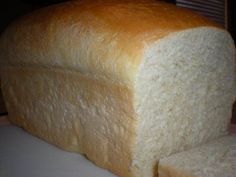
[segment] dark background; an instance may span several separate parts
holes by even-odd
[[[63,2],[63,0],[9,0],[1,2],[0,9],[0,33],[6,28],[8,24],[18,17],[26,13],[28,13],[36,9],[44,7],[52,4],[57,3]],[[227,9],[228,7],[227,13],[227,17],[228,29],[227,29],[231,34],[235,41],[236,43],[236,1],[234,0],[227,0]],[[5,114],[7,114],[2,97],[1,92],[0,90],[0,115]],[[232,122],[236,124],[236,103],[235,103],[233,111],[233,117]],[[171,3],[175,3],[175,0],[162,0]],[[0,88],[1,90],[1,85]]]
[[[228,30],[231,34],[234,40],[234,41],[236,45],[236,1],[234,0],[229,0],[228,3]],[[233,113],[232,120],[231,122],[235,124],[236,124],[236,103],[235,101],[233,108]]]
[[[236,1],[234,0],[228,0],[228,29],[234,39],[234,40],[236,44]]]

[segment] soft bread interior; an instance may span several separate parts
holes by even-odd
[[[175,154],[160,160],[158,172],[159,172],[159,177],[235,177],[236,173],[235,171],[236,167],[236,138],[235,134],[230,136],[225,136],[216,140],[210,142],[202,146],[191,149],[191,150]]]
[[[228,33],[218,29],[203,27],[174,33],[167,37],[158,41],[151,46],[148,46],[136,82],[136,96],[135,105],[139,118],[137,132],[137,139],[135,147],[133,165],[137,171],[137,176],[152,177],[155,164],[161,158],[177,152],[182,151],[203,143],[227,133],[227,128],[231,115],[231,107],[235,98],[234,61],[234,45]]]

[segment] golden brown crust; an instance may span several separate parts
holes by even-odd
[[[142,58],[144,46],[165,36],[173,32],[193,28],[205,26],[216,26],[215,24],[196,14],[187,10],[162,2],[154,2],[146,0],[147,2],[143,1],[139,2],[121,2],[113,1],[95,2],[75,1],[59,4],[36,11],[23,17],[9,27],[2,36],[0,44],[2,58],[4,58],[7,65],[39,65],[47,67],[54,67],[74,69],[86,74],[95,75],[100,79],[111,80],[114,82],[120,82],[128,85],[133,79]],[[82,61],[81,58],[87,58]]]
[[[105,168],[122,177],[130,177],[133,175],[130,167],[132,160],[132,151],[135,138],[136,124],[136,116],[132,103],[133,92],[124,86],[108,84],[93,80],[75,72],[70,72],[62,70],[46,70],[41,68],[13,67],[9,67],[2,70],[4,95],[9,113],[8,118],[12,123],[22,127],[30,133],[43,139],[65,150],[85,154],[88,158],[99,166]]]

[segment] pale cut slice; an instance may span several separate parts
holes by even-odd
[[[158,167],[159,177],[236,177],[236,135],[232,135],[230,136],[226,136],[199,147],[193,149],[188,151],[183,152],[161,159]]]

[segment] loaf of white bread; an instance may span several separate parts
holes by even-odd
[[[122,177],[152,177],[157,175],[157,164],[159,159],[191,148],[227,134],[227,128],[230,120],[232,105],[235,99],[236,86],[235,79],[235,49],[232,38],[226,31],[202,17],[190,11],[163,2],[139,1],[134,2],[116,1],[72,1],[48,7],[34,12],[19,19],[10,25],[0,37],[0,57],[2,89],[9,114],[9,120],[29,132],[63,149],[81,153],[99,166],[105,168]]]
[[[159,177],[236,177],[236,134],[233,136],[226,136],[213,141],[200,147],[195,148],[188,151],[182,152],[160,160],[158,169],[159,173]]]

